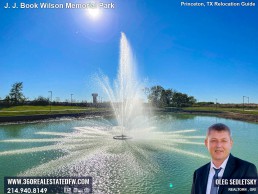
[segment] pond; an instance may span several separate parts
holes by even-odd
[[[232,155],[251,162],[258,166],[258,125],[256,124],[220,118],[205,116],[199,116],[167,113],[165,114],[159,114],[153,117],[150,129],[139,133],[135,138],[124,140],[116,140],[112,138],[117,132],[115,127],[116,123],[113,118],[107,118],[99,117],[79,119],[64,119],[34,123],[0,125],[0,177],[2,184],[4,176],[71,176],[76,177],[89,176],[93,176],[93,193],[100,193],[190,193],[192,181],[192,177],[194,170],[210,161],[208,152],[204,145],[205,134],[207,127],[217,122],[221,122],[229,126],[232,131],[234,143],[232,151]],[[0,193],[3,193],[3,184],[0,187]]]

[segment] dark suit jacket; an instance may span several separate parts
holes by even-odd
[[[234,178],[238,179],[243,178],[257,178],[257,170],[254,164],[248,162],[235,157],[230,154],[224,173],[222,178]],[[209,173],[210,167],[210,163],[208,163],[195,171],[193,177],[193,182],[192,187],[191,194],[206,194],[206,191]],[[228,187],[226,187],[220,186],[219,189],[218,194],[243,194],[248,192],[228,191]],[[257,191],[249,192],[248,193],[251,194],[258,194],[258,190],[258,188],[256,188]]]

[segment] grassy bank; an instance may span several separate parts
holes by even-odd
[[[93,114],[97,112],[107,111],[110,109],[106,108],[87,107],[69,106],[30,106],[16,106],[5,108],[0,108],[0,117],[5,120],[6,117],[14,118],[18,116],[25,116],[32,117],[28,120],[36,118],[41,115],[42,118],[52,117],[56,115],[71,115],[81,113],[89,114]],[[226,118],[238,120],[254,122],[258,122],[258,108],[254,107],[250,108],[245,108],[243,111],[243,108],[239,108],[233,107],[234,108],[224,107],[209,107],[197,107],[175,108],[171,108],[159,109],[172,112],[191,114],[204,115],[211,115]]]
[[[258,108],[254,107],[250,108],[245,108],[243,111],[243,108],[239,108],[217,107],[188,107],[186,108],[180,109],[178,112],[193,114],[202,115],[206,115],[217,116],[223,118],[238,120],[252,122],[258,122]]]
[[[24,106],[11,106],[13,107],[4,108],[0,108],[0,117],[3,116],[11,116],[9,117],[18,116],[23,116],[42,115],[63,114],[73,114],[78,113],[91,112],[103,110],[106,110],[106,108],[87,107],[69,106]]]
[[[227,113],[229,112],[234,113],[245,114],[258,115],[258,108],[254,107],[256,108],[245,108],[243,111],[243,108],[232,108],[216,107],[218,108],[214,107],[186,107],[188,108],[184,108],[181,110],[188,111],[193,111],[194,113],[194,111],[198,112],[196,111],[209,112]]]

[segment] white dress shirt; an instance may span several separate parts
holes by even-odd
[[[206,194],[210,194],[211,186],[213,178],[213,177],[215,174],[215,170],[213,168],[217,169],[222,168],[218,174],[218,177],[222,178],[220,177],[222,177],[227,163],[229,156],[228,156],[221,165],[221,166],[217,168],[217,166],[216,168],[212,161],[211,162],[209,174],[208,179],[206,191]]]

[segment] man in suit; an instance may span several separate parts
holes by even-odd
[[[254,194],[258,194],[258,188],[254,186],[253,188],[256,188],[256,191],[249,192],[247,191],[233,191],[229,189],[231,187],[219,186],[219,187],[214,185],[214,179],[220,177],[230,179],[243,179],[250,178],[257,179],[257,170],[255,165],[249,162],[237,158],[230,154],[231,149],[233,144],[232,136],[231,135],[231,131],[229,127],[221,123],[217,123],[209,127],[206,135],[205,144],[211,156],[211,162],[201,167],[194,172],[193,179],[191,194],[239,194],[247,193]]]

